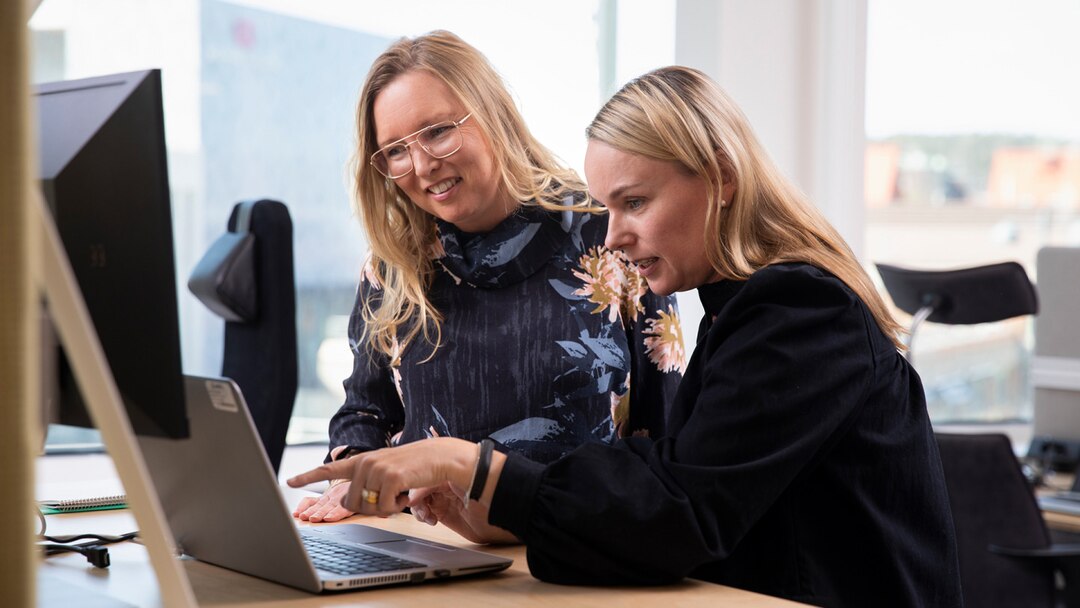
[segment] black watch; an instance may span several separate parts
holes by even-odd
[[[343,450],[337,455],[333,459],[333,461],[340,461],[359,454],[367,450],[362,449],[350,446]]]

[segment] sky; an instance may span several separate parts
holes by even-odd
[[[866,125],[869,137],[877,137],[907,132],[935,134],[975,132],[1028,133],[1080,142],[1080,0],[870,0],[868,12]]]

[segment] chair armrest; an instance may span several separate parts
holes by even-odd
[[[988,548],[993,553],[1015,558],[1026,559],[1057,569],[1064,576],[1065,584],[1061,599],[1065,608],[1080,608],[1080,544],[1055,544],[1045,548],[1037,549],[1021,549],[1005,547],[991,544]]]

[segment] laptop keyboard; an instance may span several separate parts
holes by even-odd
[[[405,569],[425,567],[423,564],[348,545],[344,545],[320,538],[301,535],[304,545],[317,569],[340,575],[352,575],[401,570]]]

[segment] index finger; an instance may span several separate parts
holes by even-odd
[[[319,481],[338,479],[351,479],[354,465],[355,465],[355,459],[346,459],[325,464],[313,469],[295,476],[286,480],[289,486],[294,488],[301,487],[314,482]]]

